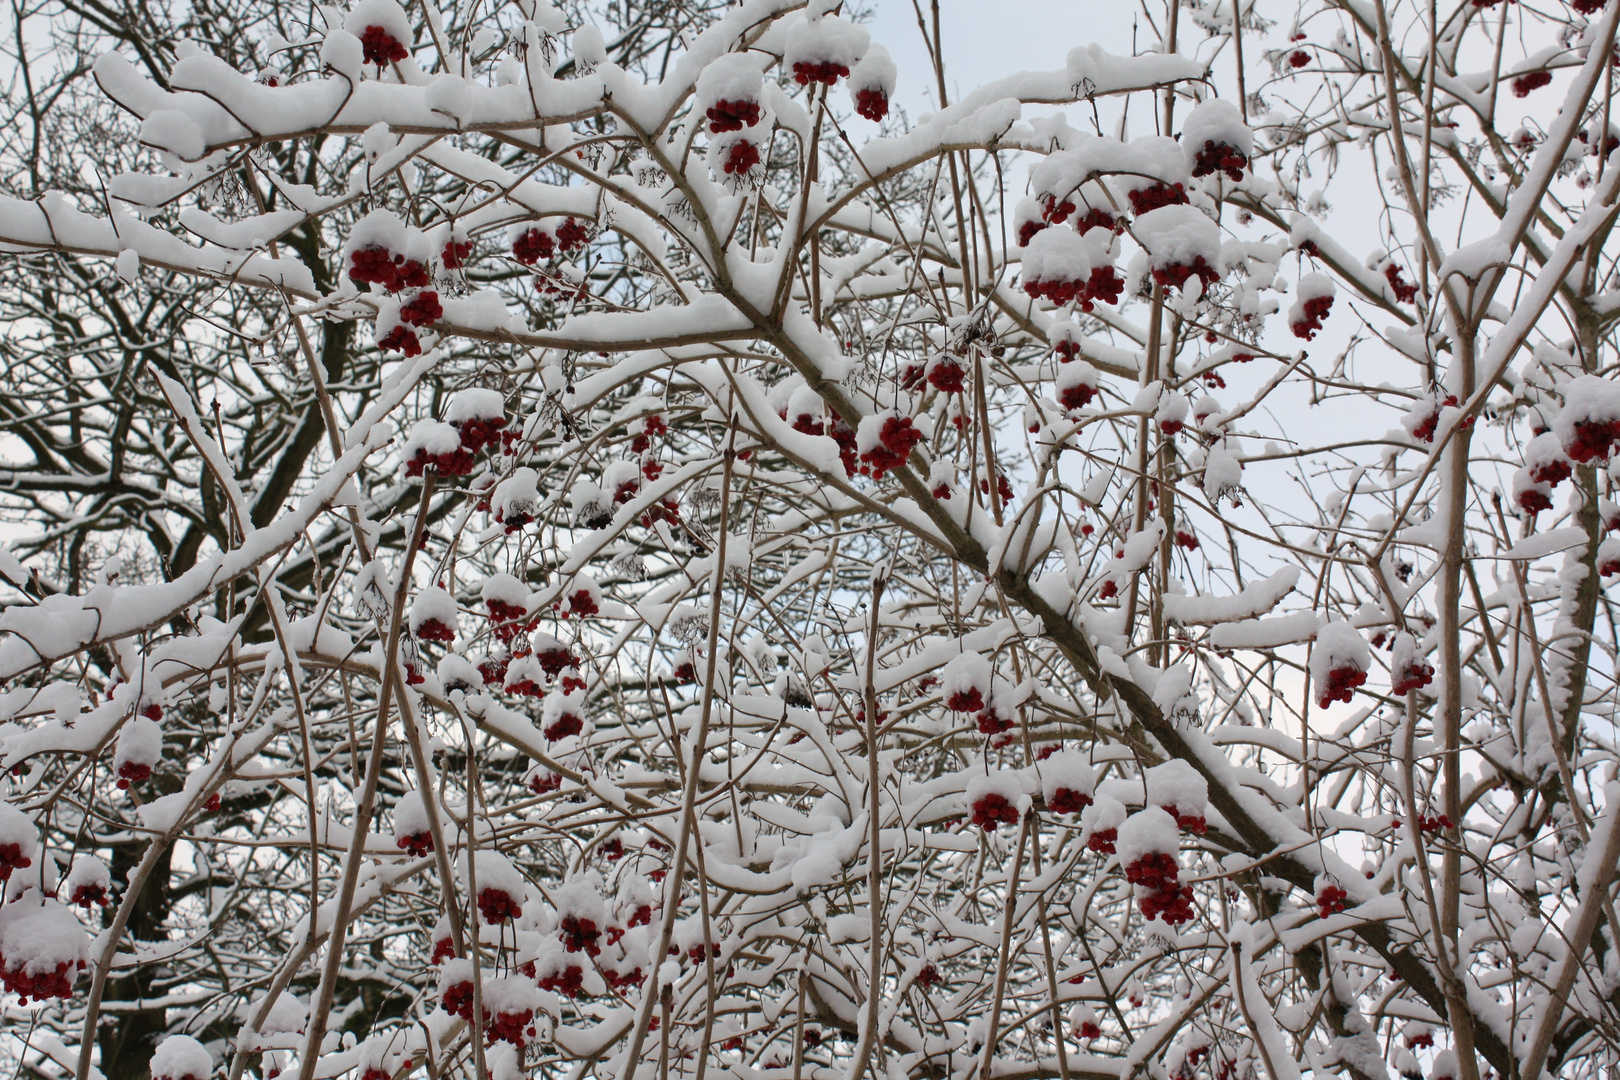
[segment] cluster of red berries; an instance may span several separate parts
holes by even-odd
[[[471,980],[462,980],[444,988],[441,1001],[446,1012],[471,1023],[472,1016],[473,985]]]
[[[104,885],[87,883],[77,885],[69,898],[70,903],[84,908],[88,910],[93,906],[108,906],[111,902]]]
[[[379,283],[388,293],[396,293],[404,289],[425,287],[430,279],[427,268],[422,262],[392,252],[382,245],[372,244],[353,251],[349,258],[349,277],[354,283]]]
[[[1161,889],[1177,885],[1179,868],[1175,854],[1167,852],[1152,852],[1141,855],[1126,867],[1126,877],[1130,883],[1149,889]]]
[[[455,957],[455,948],[453,939],[449,935],[435,940],[430,958],[430,964],[436,966],[440,964],[445,960]]]
[[[516,430],[507,430],[508,421],[505,415],[490,417],[473,417],[453,423],[457,430],[462,448],[474,455],[499,442],[507,451],[522,433]]]
[[[1392,683],[1391,691],[1393,695],[1402,696],[1430,684],[1434,674],[1434,668],[1420,659],[1414,659],[1404,670],[1396,673]]]
[[[915,428],[910,416],[891,416],[884,419],[880,429],[878,444],[858,456],[864,467],[860,470],[874,479],[881,479],[886,473],[903,465],[908,459],[912,451],[922,440],[922,433]]]
[[[1316,901],[1320,918],[1326,918],[1333,914],[1343,912],[1345,908],[1345,902],[1348,898],[1345,890],[1337,885],[1325,885],[1317,897]]]
[[[1014,725],[1014,718],[999,711],[993,705],[979,712],[975,718],[977,730],[982,734],[989,736],[999,735],[1010,730]]]
[[[590,236],[585,226],[570,216],[557,228],[555,236],[539,228],[530,228],[520,235],[513,245],[513,257],[525,266],[531,266],[543,259],[550,259],[558,254],[566,255],[584,246]]]
[[[1087,1020],[1080,1023],[1077,1029],[1077,1033],[1080,1038],[1087,1041],[1099,1039],[1102,1033],[1099,1025],[1093,1020]]]
[[[535,656],[548,678],[555,678],[569,668],[578,667],[578,660],[567,647],[557,643],[538,651]]]
[[[583,729],[583,723],[580,717],[570,712],[562,712],[554,722],[546,727],[542,733],[547,740],[553,742],[579,734]]]
[[[1116,853],[1117,828],[1108,828],[1093,830],[1087,840],[1087,849],[1100,854],[1111,855]]]
[[[1397,264],[1390,262],[1385,265],[1383,272],[1399,303],[1414,303],[1419,288],[1414,284],[1408,283],[1403,279],[1401,267]]]
[[[424,289],[400,308],[399,314],[402,322],[415,327],[423,327],[431,325],[443,317],[443,308],[436,291]]]
[[[757,102],[744,100],[738,101],[720,100],[706,110],[710,132],[715,134],[742,130],[744,126],[751,127],[759,122],[762,110]]]
[[[958,394],[965,392],[965,369],[950,356],[943,356],[938,358],[928,366],[926,376],[928,383],[941,393]]]
[[[1348,703],[1353,700],[1355,688],[1365,684],[1368,678],[1368,673],[1353,665],[1345,664],[1330,669],[1326,686],[1318,700],[1319,707],[1326,708],[1335,700]]]
[[[576,998],[583,992],[583,971],[580,965],[568,965],[561,971],[538,979],[537,983],[540,988],[558,993],[570,998]]]
[[[1183,184],[1157,181],[1145,187],[1129,191],[1128,196],[1134,214],[1139,216],[1166,206],[1186,204],[1188,200]]]
[[[1436,432],[1442,409],[1449,407],[1458,407],[1460,403],[1458,397],[1453,394],[1448,394],[1439,404],[1423,421],[1412,430],[1413,437],[1419,441],[1427,443],[1432,442]],[[1472,418],[1464,422],[1464,426],[1472,425]],[[1620,426],[1617,426],[1617,437],[1620,437]]]
[[[448,643],[454,640],[455,634],[455,629],[437,618],[429,618],[422,621],[415,630],[415,635],[418,639]]]
[[[1576,422],[1573,426],[1574,439],[1564,447],[1565,453],[1572,461],[1584,464],[1600,458],[1607,459],[1610,455],[1614,444],[1620,441],[1620,420],[1589,420]]]
[[[472,241],[457,241],[451,240],[444,245],[441,252],[441,263],[448,270],[462,269],[471,254],[473,247]]]
[[[423,857],[434,850],[434,841],[430,831],[399,836],[396,841],[397,846],[412,857]]]
[[[1116,306],[1123,291],[1124,283],[1112,265],[1092,267],[1086,280],[1057,278],[1025,281],[1023,286],[1026,293],[1036,299],[1044,298],[1058,306],[1076,301],[1084,312],[1091,312],[1098,301]]]
[[[648,451],[651,447],[651,437],[655,435],[666,435],[668,431],[667,423],[661,415],[653,414],[644,419],[642,431],[632,437],[631,448],[632,452],[639,454]]]
[[[1292,324],[1291,329],[1295,337],[1307,340],[1313,340],[1316,333],[1323,328],[1322,322],[1328,315],[1333,305],[1334,297],[1330,296],[1317,296],[1303,301],[1302,307],[1304,318]]]
[[[1207,824],[1206,817],[1202,814],[1182,814],[1175,804],[1161,806],[1163,810],[1176,820],[1178,826],[1181,830],[1203,836],[1207,830]]]
[[[520,633],[531,631],[538,625],[538,620],[529,620],[526,608],[520,605],[511,604],[497,598],[492,598],[486,601],[493,632],[498,639],[504,643],[508,643]]]
[[[361,37],[364,63],[376,65],[380,68],[392,63],[404,61],[409,55],[408,49],[382,26],[372,25],[364,28]]]
[[[567,915],[562,918],[560,924],[560,936],[567,952],[573,953],[583,951],[589,956],[594,958],[600,954],[601,948],[599,941],[601,931],[594,920],[573,915]]]
[[[1248,161],[1248,157],[1236,148],[1224,142],[1206,139],[1204,147],[1196,151],[1192,177],[1199,178],[1223,171],[1233,183],[1241,182]]]
[[[859,115],[874,122],[882,121],[887,115],[889,108],[889,99],[884,92],[878,89],[864,89],[857,92],[856,97],[856,110]]]
[[[1091,796],[1060,786],[1055,791],[1052,798],[1047,802],[1047,810],[1054,814],[1076,814],[1081,812],[1084,808],[1093,804],[1093,800]]]
[[[1552,73],[1545,71],[1537,71],[1515,77],[1510,84],[1515,97],[1522,98],[1527,97],[1531,92],[1552,82]]]
[[[489,886],[479,890],[478,907],[486,923],[493,925],[502,923],[510,919],[514,920],[520,917],[522,912],[521,903],[505,890],[494,886]]]
[[[992,831],[1000,824],[1015,824],[1019,821],[1018,809],[1004,796],[995,792],[989,792],[981,796],[972,803],[971,822],[986,831]]]
[[[19,995],[21,1005],[26,1006],[30,1000],[41,1001],[54,998],[71,999],[73,984],[79,972],[87,967],[83,960],[58,962],[53,968],[42,972],[29,973],[20,962],[14,967],[0,956],[0,983],[5,991]]]
[[[133,762],[125,762],[119,767],[116,785],[120,790],[126,790],[132,785],[142,783],[151,778],[152,768],[149,764]]]
[[[761,158],[758,148],[751,142],[744,140],[738,140],[732,144],[723,163],[723,170],[726,175],[745,174],[760,162]]]
[[[621,992],[638,988],[644,983],[646,976],[639,966],[625,972],[609,969],[602,972],[604,979],[609,986]]]
[[[533,265],[542,259],[551,259],[555,252],[555,241],[551,234],[537,228],[532,228],[521,234],[513,244],[513,256],[517,261],[526,266]]]
[[[518,1012],[503,1012],[492,1014],[485,1008],[484,1023],[486,1045],[492,1046],[499,1041],[505,1041],[522,1050],[528,1037],[533,1037],[536,1032],[532,1024],[534,1014],[532,1009],[524,1009]]]
[[[399,352],[407,358],[418,356],[422,352],[419,337],[408,327],[402,323],[392,328],[388,333],[378,340],[378,347],[385,351]],[[419,475],[418,472],[409,475]]]
[[[1076,229],[1082,236],[1095,228],[1104,228],[1117,233],[1123,232],[1125,226],[1123,220],[1116,217],[1106,209],[1100,208],[1092,208],[1084,215],[1076,219]]]
[[[1072,385],[1064,386],[1059,389],[1059,405],[1066,410],[1070,410],[1082,408],[1089,404],[1095,396],[1097,391],[1095,387],[1087,383],[1081,382]]]
[[[793,64],[793,73],[795,82],[802,86],[814,82],[822,83],[827,86],[834,86],[838,78],[850,76],[850,68],[846,65],[833,61],[824,61],[816,62],[800,61]]]
[[[1163,287],[1182,289],[1190,278],[1195,276],[1201,279],[1207,287],[1220,281],[1220,274],[1214,267],[1210,266],[1204,255],[1196,255],[1191,263],[1173,263],[1163,266],[1155,266],[1152,271],[1153,280]]]
[[[419,447],[411,459],[406,462],[406,477],[421,476],[429,465],[433,466],[440,476],[464,476],[470,473],[475,463],[474,454],[459,446],[448,453],[433,454],[424,447]],[[387,348],[398,348],[390,342],[402,332],[409,337],[409,342],[417,351],[404,350],[407,356],[420,353],[419,345],[415,345],[416,336],[402,326],[396,328],[388,337],[378,342],[380,347]]]
[[[1435,832],[1456,828],[1454,823],[1446,814],[1435,816],[1419,816],[1420,832]]]

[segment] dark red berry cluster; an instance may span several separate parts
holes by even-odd
[[[419,261],[391,251],[382,245],[371,244],[349,253],[349,278],[356,283],[373,283],[381,285],[387,292],[395,293],[408,288],[421,288],[429,284],[430,277],[426,266]]]
[[[409,55],[408,49],[382,26],[372,25],[364,28],[361,37],[364,63],[376,65],[380,68],[392,63],[404,61]]]
[[[1327,685],[1319,697],[1319,707],[1326,708],[1335,700],[1347,703],[1352,702],[1355,688],[1367,683],[1368,673],[1353,665],[1345,664],[1329,669]]]
[[[880,431],[878,444],[859,456],[864,465],[863,472],[867,472],[874,479],[881,479],[884,474],[904,464],[917,444],[921,442],[922,434],[914,426],[910,416],[889,416],[883,421]]]
[[[1393,290],[1399,303],[1413,303],[1419,290],[1415,284],[1408,283],[1403,279],[1401,267],[1391,261],[1385,265],[1383,273],[1392,290]]]
[[[1248,162],[1247,156],[1227,143],[1206,139],[1203,147],[1195,152],[1195,164],[1191,174],[1196,178],[1211,175],[1217,172],[1223,172],[1234,183],[1240,182]]]
[[[800,61],[793,64],[794,80],[800,85],[807,85],[813,81],[832,87],[839,78],[851,75],[849,67],[835,61],[826,61],[814,62]]]
[[[706,110],[710,132],[715,134],[742,130],[743,127],[752,127],[760,121],[761,109],[757,102],[744,100],[740,101],[720,100]]]
[[[760,162],[761,158],[758,148],[751,142],[746,140],[738,140],[732,144],[723,164],[723,170],[726,175],[745,174]]]
[[[1333,296],[1316,296],[1303,302],[1302,306],[1304,318],[1292,324],[1291,329],[1295,337],[1307,340],[1313,340],[1316,333],[1323,328],[1322,321],[1328,316],[1334,301]]]
[[[478,907],[486,923],[493,924],[503,923],[509,919],[515,920],[521,916],[521,902],[505,890],[495,886],[487,886],[480,890],[478,901]]]
[[[1160,180],[1142,188],[1129,191],[1128,196],[1133,212],[1138,216],[1166,206],[1186,204],[1188,200],[1183,184],[1179,183],[1168,184]]]
[[[1207,287],[1220,281],[1220,275],[1214,267],[1210,266],[1203,255],[1197,255],[1191,263],[1173,263],[1152,268],[1152,276],[1155,282],[1166,288],[1174,287],[1179,289],[1184,288],[1187,281],[1195,276],[1201,279]]]
[[[1047,802],[1047,810],[1054,814],[1078,814],[1086,807],[1092,805],[1093,799],[1088,795],[1060,786],[1055,791],[1052,798]]]
[[[986,831],[992,831],[1000,824],[1016,824],[1019,819],[1017,808],[999,793],[991,792],[980,796],[972,805],[971,822]]]
[[[857,92],[856,97],[856,110],[859,115],[874,122],[882,121],[887,115],[889,108],[889,100],[887,95],[878,89],[864,89]]]

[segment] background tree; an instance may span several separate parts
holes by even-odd
[[[936,108],[912,122],[897,109],[897,66],[854,11],[820,3],[397,6],[121,8],[60,2],[15,11],[0,240],[6,247],[4,554],[0,958],[14,1065],[48,1077],[331,1077],[716,1074],[1190,1078],[1595,1075],[1616,1065],[1613,880],[1620,851],[1612,679],[1593,661],[1620,644],[1602,583],[1620,569],[1608,460],[1620,436],[1620,385],[1613,380],[1615,3],[1207,3],[1145,9],[1138,42],[1077,46],[1061,70],[1013,74],[954,100],[938,8],[917,11]]]

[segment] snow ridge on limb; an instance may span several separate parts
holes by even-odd
[[[213,592],[221,583],[244,573],[290,547],[320,514],[328,510],[368,457],[384,445],[392,432],[381,420],[414,389],[415,381],[432,367],[434,360],[426,357],[392,387],[350,432],[351,445],[295,508],[266,527],[250,533],[238,548],[203,562],[171,582],[127,587],[110,594],[91,592],[80,598],[57,593],[33,607],[12,605],[0,612],[0,678],[10,678],[39,666],[48,665],[98,643],[117,641],[160,625]]]

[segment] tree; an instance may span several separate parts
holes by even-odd
[[[1614,357],[1614,2],[1148,6],[1136,48],[1080,45],[1061,70],[1014,74],[954,99],[938,9],[918,10],[935,111],[901,115],[895,62],[853,11],[822,3],[457,6],[108,6],[60,0],[17,12],[0,244],[6,245],[5,512],[15,529],[3,576],[0,977],[21,1003],[5,1051],[35,1075],[130,1078],[601,1075],[1108,1077],[1591,1076],[1616,1067],[1613,881],[1620,851],[1612,680],[1591,662],[1620,640],[1603,585],[1620,567],[1609,460],[1620,436]]]

